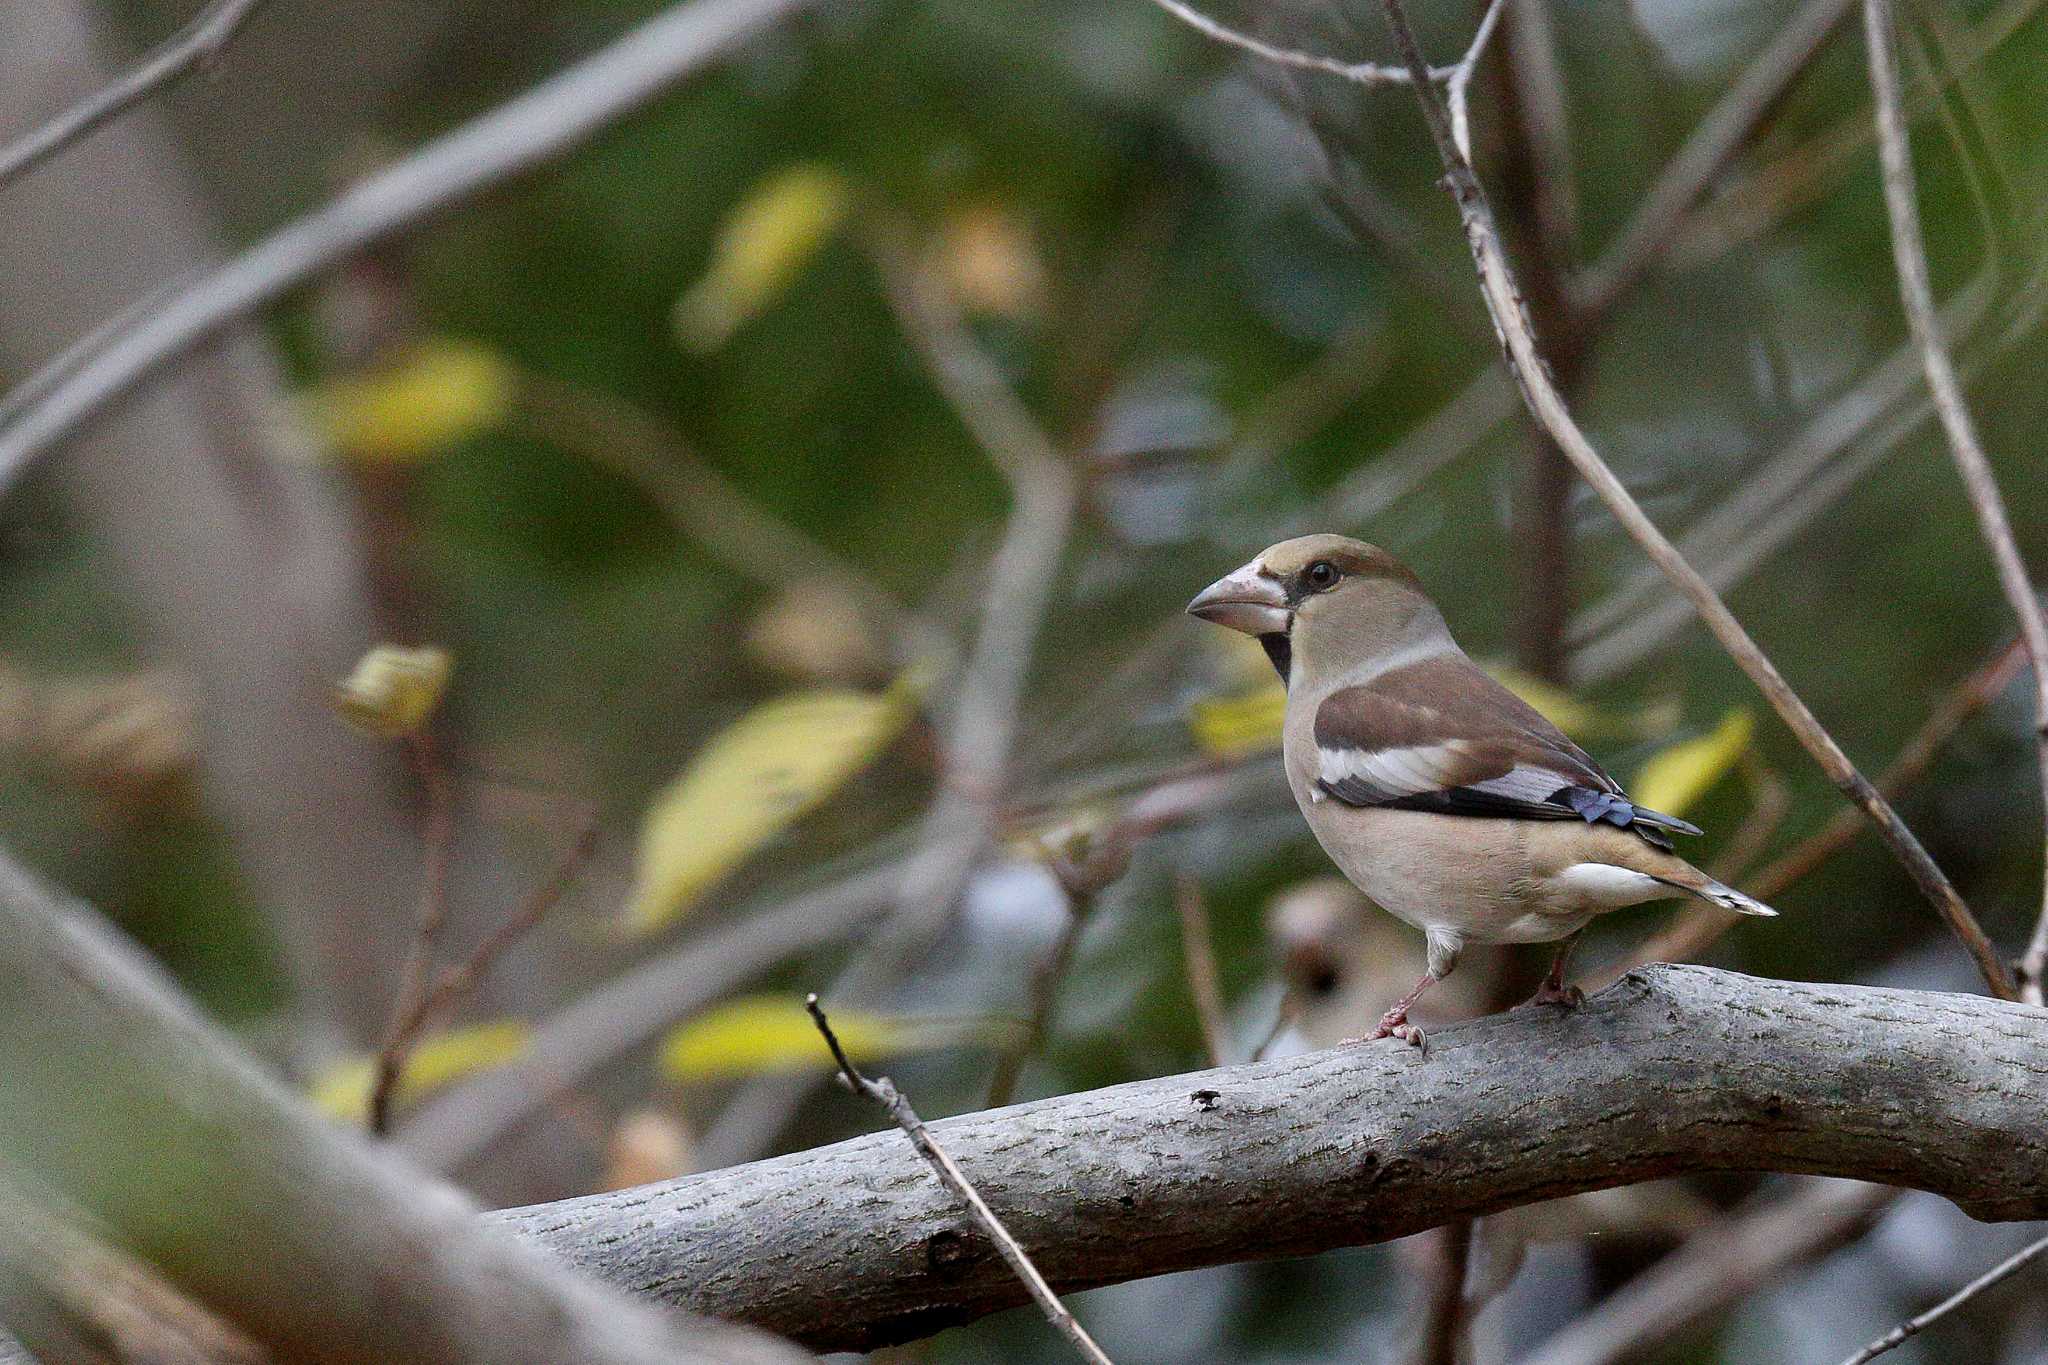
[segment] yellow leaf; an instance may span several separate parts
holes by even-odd
[[[331,701],[347,724],[379,738],[393,738],[416,733],[428,722],[445,692],[452,673],[453,661],[449,651],[435,646],[412,648],[382,643],[365,653],[349,677],[336,687]]]
[[[514,400],[518,381],[513,365],[479,343],[452,338],[433,338],[411,348],[395,362],[372,373],[334,380],[318,388],[308,400],[314,422],[343,455],[364,463],[412,463],[502,422]]]
[[[674,308],[674,324],[680,341],[692,351],[707,352],[721,346],[739,326],[760,312],[792,282],[846,216],[852,200],[844,181],[827,167],[801,163],[778,172],[756,185],[726,219],[706,273],[681,296]]]
[[[1254,691],[1233,696],[1198,700],[1192,704],[1189,720],[1190,731],[1198,747],[1206,755],[1221,758],[1240,757],[1279,746],[1287,695],[1284,687],[1276,681]]]
[[[530,1044],[531,1028],[521,1021],[503,1020],[429,1033],[410,1052],[394,1091],[394,1101],[402,1105],[472,1073],[505,1064],[520,1057]],[[375,1057],[356,1057],[333,1065],[314,1079],[309,1096],[318,1108],[339,1119],[364,1123],[368,1117],[376,1063]]]
[[[654,799],[643,820],[636,886],[626,918],[628,930],[641,933],[657,930],[684,913],[700,895],[786,826],[818,805],[875,756],[903,729],[921,687],[908,678],[880,694],[828,689],[793,693],[759,705],[714,738],[676,780]]]
[[[801,1003],[787,995],[744,997],[726,1002],[671,1030],[662,1043],[659,1062],[662,1075],[673,1082],[690,1083],[785,1071],[831,1068],[834,1064],[825,1042]],[[994,1021],[982,1018],[900,1016],[833,1008],[828,1013],[833,1031],[856,1066],[877,1062],[889,1056],[944,1047],[988,1038],[1002,1031]]]
[[[1660,736],[1676,727],[1680,714],[1675,701],[1654,702],[1630,712],[1621,712],[1589,704],[1562,688],[1507,664],[1483,663],[1483,669],[1552,722],[1569,737],[1579,740],[1622,737],[1645,738]]]
[[[1737,765],[1752,740],[1755,715],[1746,708],[1733,708],[1711,733],[1669,746],[1653,755],[1642,767],[1630,789],[1630,798],[1640,805],[1672,815],[1682,815]]]
[[[1614,721],[1603,716],[1598,709],[1580,700],[1564,689],[1526,672],[1507,665],[1485,664],[1485,668],[1495,679],[1544,716],[1570,737],[1581,738],[1600,733],[1613,733],[1618,727]]]

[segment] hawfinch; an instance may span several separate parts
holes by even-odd
[[[1460,648],[1414,574],[1381,548],[1327,533],[1283,541],[1201,592],[1187,608],[1196,617],[1256,636],[1288,688],[1282,751],[1290,789],[1317,840],[1343,873],[1381,907],[1426,934],[1427,972],[1369,1036],[1421,1041],[1406,1012],[1430,986],[1452,972],[1465,942],[1563,942],[1537,1001],[1576,1003],[1561,978],[1574,938],[1595,915],[1648,901],[1690,894],[1737,913],[1771,917],[1776,911],[1704,874],[1674,853],[1671,835],[1701,833],[1685,821],[1634,805],[1613,778],[1545,718],[1477,667]]]

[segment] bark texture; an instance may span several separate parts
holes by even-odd
[[[1634,972],[1571,1013],[1532,1006],[1440,1031],[1422,1052],[1392,1041],[1125,1085],[932,1123],[931,1129],[1061,1292],[1207,1265],[1290,1256],[1385,1240],[1454,1220],[1569,1194],[1697,1171],[1780,1171],[1842,1176],[1934,1191],[1984,1220],[2048,1217],[2048,1011],[1979,997],[1763,980],[1697,967],[1659,965]],[[864,1349],[921,1336],[1023,1302],[1023,1288],[898,1132],[890,1131],[798,1154],[647,1187],[498,1213],[501,1222],[612,1284],[711,1314],[763,1326],[819,1349]]]

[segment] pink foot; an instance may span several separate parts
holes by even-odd
[[[1585,1000],[1584,992],[1576,985],[1562,986],[1546,980],[1526,1003],[1534,1005],[1554,1005],[1569,1010],[1578,1008]]]
[[[1374,1032],[1358,1042],[1370,1042],[1389,1037],[1394,1037],[1420,1048],[1424,1043],[1424,1032],[1418,1027],[1408,1022],[1404,1010],[1396,1009],[1385,1014]]]

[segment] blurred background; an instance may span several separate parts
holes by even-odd
[[[120,921],[205,1003],[344,1120],[363,1123],[424,901],[444,917],[435,970],[482,957],[479,982],[421,1020],[392,1109],[396,1138],[498,1202],[532,1202],[821,1144],[878,1124],[836,1089],[798,1002],[813,989],[929,1117],[1327,1043],[1362,1032],[1420,970],[1420,940],[1335,884],[1277,775],[1275,681],[1255,646],[1181,616],[1191,594],[1284,534],[1336,530],[1383,544],[1416,568],[1462,639],[1632,787],[1709,830],[1700,861],[1777,903],[1784,919],[1684,940],[1707,961],[1769,976],[1972,990],[1970,965],[1873,838],[1828,827],[1842,802],[1593,497],[1530,432],[1505,376],[1412,94],[1246,57],[1144,0],[820,3],[578,152],[359,257],[154,383],[0,502],[0,843]],[[1909,756],[1900,808],[2006,953],[2024,945],[2039,904],[2041,850],[2029,696],[2010,618],[1905,342],[1852,6],[1563,0],[1512,5],[1471,89],[1475,144],[1555,370],[1597,445],[1867,772]],[[276,0],[209,69],[0,193],[0,378],[13,383],[124,305],[250,242],[659,12],[635,0],[315,6]],[[1716,1228],[1803,1199],[1840,1220],[1761,1283],[1609,1355],[1556,1337],[1552,1359],[1803,1361],[1838,1357],[2028,1241],[2028,1229],[1974,1225],[1942,1201],[1783,1178],[1726,1177],[1481,1224],[1474,1253],[1478,1359],[1522,1359]],[[1902,5],[1900,39],[1935,289],[2025,554],[2047,555],[2041,270],[2048,195],[2048,34],[2037,0]],[[1249,1264],[1079,1294],[1074,1306],[1119,1362],[1399,1359],[1431,1252],[1427,1238],[1303,1261]],[[0,48],[0,127],[24,131],[191,17],[196,6],[135,0],[15,0]],[[2048,1321],[2031,1271],[1898,1352],[1899,1360],[2048,1360]],[[1217,3],[1213,18],[1288,49],[1386,60],[1376,5]],[[1040,1320],[1015,1312],[886,1355],[936,1363],[1064,1358]],[[1472,952],[1425,1024],[1521,999],[1543,961]],[[1664,905],[1602,923],[1577,963],[1591,985],[1679,919]],[[1431,0],[1413,13],[1437,61],[1464,50],[1480,8]]]

